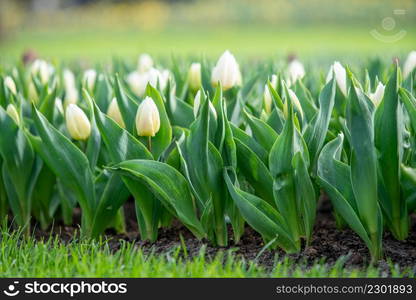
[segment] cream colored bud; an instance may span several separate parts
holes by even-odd
[[[78,95],[78,90],[74,87],[72,88],[66,89],[65,94],[64,103],[64,107],[68,107],[71,104],[76,104],[78,101],[79,93]]]
[[[408,56],[404,64],[403,69],[403,77],[405,78],[411,74],[412,72],[416,67],[416,51],[411,51]]]
[[[94,88],[97,77],[97,72],[93,69],[89,69],[85,71],[83,77],[83,84],[88,90],[92,91]]]
[[[378,106],[381,102],[384,96],[385,86],[380,82],[379,82],[374,93],[370,93],[368,96],[372,102],[373,102],[375,106]]]
[[[4,84],[11,93],[15,95],[17,94],[17,90],[16,85],[12,77],[8,76],[7,75],[4,79]]]
[[[227,90],[235,86],[241,85],[242,81],[241,74],[238,63],[233,55],[227,50],[222,55],[219,59],[216,65],[212,70],[211,81],[212,85],[215,86],[220,82],[223,90]]]
[[[288,89],[289,96],[291,103],[292,101],[293,106],[300,114],[303,119],[303,111],[299,100],[297,96],[292,89]],[[286,118],[288,115],[288,100],[286,100],[286,101],[283,108],[284,108],[283,112]]]
[[[200,88],[202,83],[201,74],[201,64],[199,63],[192,63],[189,69],[188,76],[188,82],[190,89],[194,91],[199,89]]]
[[[263,98],[264,104],[265,113],[270,113],[272,109],[272,102],[273,104],[272,96],[268,87],[268,84],[266,84],[264,88]],[[270,82],[273,88],[276,88],[277,84],[277,80],[278,80],[276,75],[272,75]]]
[[[156,69],[152,68],[146,72],[142,73],[136,71],[131,73],[127,76],[126,80],[130,88],[137,96],[142,97],[146,90],[147,85],[149,84],[156,88],[159,82],[160,89],[163,90],[166,88],[169,78],[170,71],[164,70],[160,71]]]
[[[136,126],[137,132],[139,136],[154,136],[159,131],[160,127],[160,118],[158,109],[152,98],[146,97],[139,106],[137,111],[136,118]]]
[[[66,90],[75,88],[76,87],[75,76],[71,70],[67,69],[66,68],[63,72],[63,76],[64,86]]]
[[[327,76],[326,82],[328,82],[333,79],[332,78],[335,73],[335,78],[338,86],[341,91],[346,97],[347,93],[347,77],[345,68],[338,62],[336,61],[331,67]]]
[[[80,108],[75,104],[69,104],[66,109],[65,117],[66,119],[66,126],[69,133],[72,138],[76,140],[87,140],[91,133],[91,126],[90,122],[88,118],[81,108]]]
[[[295,59],[291,61],[288,66],[289,80],[290,84],[294,84],[297,80],[302,79],[305,75],[305,70],[303,65],[299,60]]]
[[[153,61],[152,57],[148,54],[144,53],[145,54],[141,54],[138,60],[138,71],[142,73],[145,72],[149,71],[152,67],[153,69]]]
[[[12,104],[8,104],[7,109],[6,107],[6,112],[14,121],[17,125],[20,123],[20,118],[15,106]]]
[[[38,96],[36,88],[33,82],[31,81],[30,81],[28,89],[28,93],[29,101],[36,104],[38,100],[39,97]]]
[[[115,121],[120,127],[125,128],[125,124],[122,117],[118,104],[116,98],[113,98],[109,106],[107,111],[107,115]]]
[[[39,59],[37,59],[32,63],[31,70],[32,74],[37,75],[38,75],[42,83],[45,84],[49,81],[49,79],[53,72],[53,68],[50,64],[43,60]]]

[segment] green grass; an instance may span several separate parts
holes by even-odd
[[[35,49],[40,55],[54,59],[80,59],[107,60],[114,55],[125,57],[136,57],[139,52],[147,52],[157,56],[165,56],[172,53],[176,55],[203,54],[215,57],[228,48],[238,56],[258,58],[269,55],[286,55],[293,52],[305,57],[324,57],[328,59],[335,59],[341,57],[353,57],[358,54],[370,56],[379,55],[394,55],[406,53],[414,48],[416,43],[415,28],[406,28],[407,34],[402,40],[391,44],[381,42],[370,35],[371,26],[367,25],[352,27],[327,27],[317,26],[288,28],[257,26],[249,27],[216,27],[194,28],[174,27],[166,30],[156,31],[118,30],[113,29],[105,30],[82,28],[38,30],[34,31],[26,30],[13,34],[0,45],[0,58],[7,59],[14,59],[19,58],[23,51],[30,48]]]
[[[231,251],[221,252],[212,259],[207,258],[202,247],[199,255],[195,257],[187,257],[185,251],[178,247],[172,249],[164,254],[145,254],[142,249],[135,247],[133,243],[122,242],[119,250],[111,251],[108,241],[73,241],[66,244],[61,243],[57,237],[37,242],[34,238],[22,238],[18,232],[11,232],[2,230],[0,240],[0,271],[1,277],[373,277],[384,276],[388,274],[382,273],[372,266],[362,270],[356,269],[352,270],[343,268],[344,257],[330,267],[322,261],[316,262],[313,266],[307,267],[303,264],[296,263],[288,257],[277,259],[275,265],[272,270],[268,270],[252,261],[248,262],[238,257]],[[413,275],[409,272],[400,272],[397,267],[391,265],[391,276]]]

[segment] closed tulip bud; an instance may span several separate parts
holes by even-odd
[[[290,89],[288,89],[289,96],[291,103],[292,101],[293,106],[300,114],[303,119],[303,111],[299,100],[296,94]],[[284,105],[284,106],[283,112],[286,118],[288,115],[288,100],[287,100]]]
[[[131,73],[127,76],[126,80],[130,88],[137,96],[142,97],[146,90],[147,85],[149,84],[156,88],[159,82],[160,89],[163,90],[166,88],[169,77],[169,70],[164,70],[160,71],[156,69],[152,68],[146,72],[142,73],[136,71]]]
[[[84,86],[86,86],[88,90],[92,91],[94,88],[97,77],[97,72],[93,69],[89,69],[85,71],[83,77],[83,82]]]
[[[145,72],[149,71],[152,67],[153,69],[153,60],[149,54],[141,54],[138,61],[138,71],[142,73]]]
[[[227,50],[222,55],[219,59],[216,65],[212,70],[211,81],[212,85],[215,86],[220,82],[223,90],[227,90],[235,86],[241,85],[242,81],[241,74],[238,63],[233,55]]]
[[[45,84],[49,81],[49,79],[53,72],[53,68],[50,64],[43,60],[39,59],[37,59],[32,63],[31,70],[32,74],[37,75],[38,75],[42,83]]]
[[[188,75],[188,82],[190,89],[194,91],[199,89],[200,88],[202,83],[201,76],[201,64],[199,63],[192,63],[189,70]]]
[[[412,72],[416,67],[416,51],[411,51],[413,52],[410,52],[404,64],[403,69],[403,77],[406,78],[409,74],[413,73]]]
[[[288,66],[289,80],[290,84],[294,84],[297,80],[302,79],[305,75],[305,70],[303,65],[299,60],[295,59],[291,61]]]
[[[384,97],[385,85],[384,85],[380,82],[379,82],[374,93],[370,93],[369,96],[370,100],[371,99],[375,106],[378,106],[383,98]]]
[[[15,95],[17,94],[17,89],[14,81],[12,77],[8,76],[7,75],[4,79],[4,84],[11,93]]]
[[[193,110],[195,118],[197,117],[200,108],[201,102],[201,91],[199,90],[195,96]],[[215,108],[211,102],[209,102],[209,106],[211,115],[216,119],[217,119],[217,114]],[[209,101],[208,98],[207,101]]]
[[[19,124],[20,120],[19,114],[18,113],[14,105],[9,103],[6,109],[7,114],[12,118],[17,125]]]
[[[152,137],[156,135],[160,128],[160,118],[158,109],[152,98],[146,97],[139,106],[136,116],[136,126],[137,132],[139,136],[143,136]]]
[[[70,69],[65,69],[63,72],[63,77],[64,85],[66,90],[75,88],[76,86],[75,80],[75,76],[72,71],[68,70]]]
[[[65,116],[66,120],[66,126],[69,133],[72,138],[76,140],[87,140],[91,133],[91,125],[85,113],[75,104],[69,104],[66,110]]]
[[[64,113],[64,111],[62,99],[58,98],[56,98],[55,101],[55,106],[59,113],[62,114]]]
[[[267,83],[264,88],[264,92],[263,97],[265,111],[266,113],[270,113],[272,109],[272,96],[269,89]],[[272,75],[270,82],[274,89],[275,87],[276,89],[277,81],[277,77],[276,75]]]
[[[113,98],[109,106],[107,111],[107,115],[115,121],[120,127],[125,128],[125,124],[122,117],[118,104],[116,98]]]
[[[76,104],[78,101],[78,95],[79,97],[78,90],[74,87],[72,88],[70,88],[65,91],[64,106],[67,107],[71,104]]]
[[[338,86],[341,91],[346,97],[347,93],[347,84],[346,71],[344,67],[338,62],[336,61],[331,67],[326,80],[328,82],[333,79],[334,74]]]

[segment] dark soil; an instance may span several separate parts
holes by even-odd
[[[166,253],[176,246],[181,246],[181,235],[187,249],[188,258],[198,255],[202,246],[206,248],[205,252],[208,257],[213,257],[220,251],[232,250],[236,254],[248,261],[257,259],[257,263],[267,268],[272,268],[276,260],[286,254],[280,250],[266,250],[258,257],[259,252],[263,249],[264,245],[260,235],[247,226],[244,234],[239,242],[235,243],[232,238],[232,230],[229,231],[230,242],[228,247],[223,248],[210,245],[208,241],[201,241],[197,239],[183,226],[178,222],[174,222],[170,228],[160,229],[158,240],[153,243],[140,240],[136,222],[133,202],[125,204],[125,211],[127,232],[123,234],[117,234],[111,230],[106,231],[106,236],[109,240],[110,246],[114,251],[118,249],[122,241],[134,242],[138,247],[142,248],[145,252]],[[316,224],[310,246],[304,248],[301,253],[288,255],[295,261],[310,265],[317,261],[323,260],[330,265],[345,255],[345,266],[349,268],[362,268],[368,266],[370,259],[369,252],[365,245],[355,233],[348,228],[337,229],[329,201],[323,201],[318,211]],[[385,260],[378,261],[379,270],[389,272],[388,261],[398,265],[402,269],[409,269],[416,273],[416,216],[412,215],[411,226],[409,236],[406,241],[398,241],[388,232],[384,233],[383,243]],[[35,234],[36,238],[49,237],[51,233],[57,234],[64,243],[71,240],[78,229],[78,225],[68,226],[57,224],[52,229],[45,231],[35,228]],[[76,217],[79,220],[79,210]]]

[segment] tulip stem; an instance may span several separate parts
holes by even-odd
[[[148,149],[151,153],[152,151],[152,147],[151,136],[148,136]]]

